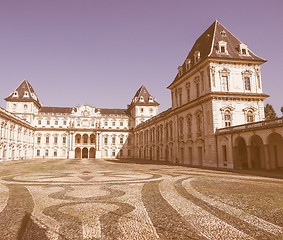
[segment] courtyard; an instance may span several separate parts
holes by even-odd
[[[60,160],[56,159],[51,160],[44,159],[38,160],[0,162],[0,239],[37,239],[41,240],[50,239],[55,240],[74,239],[189,239],[283,239],[283,180],[279,178],[271,178],[240,173],[209,170],[170,165],[157,162],[129,160],[73,159]]]

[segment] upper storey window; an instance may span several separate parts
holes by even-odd
[[[198,51],[197,50],[194,54],[194,62],[197,63],[199,62],[200,58],[200,52]]]
[[[228,54],[227,47],[227,42],[223,41],[219,41],[218,44],[218,52],[221,54]]]
[[[246,44],[242,43],[239,45],[239,51],[240,55],[249,55],[248,50],[248,46]]]
[[[18,92],[16,91],[13,92],[13,97],[18,97]]]
[[[252,72],[248,70],[243,72],[242,73],[242,77],[244,86],[244,90],[247,91],[251,91],[251,82]]]
[[[187,72],[191,67],[191,60],[190,59],[186,59],[185,63],[186,69]]]
[[[24,93],[24,97],[29,97],[28,91],[25,91]]]
[[[230,70],[225,68],[223,69],[220,71],[219,70],[220,78],[221,91],[229,91],[229,82]]]

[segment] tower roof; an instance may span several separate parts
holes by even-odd
[[[245,45],[217,20],[196,40],[196,41],[183,64],[180,68],[184,74],[186,71],[186,62],[190,61],[192,67],[190,68],[193,69],[197,65],[198,65],[204,60],[208,58],[212,59],[219,59],[234,60],[251,61],[263,63],[267,61],[263,59],[254,54],[251,50],[247,48],[247,54],[241,54],[240,49],[240,45]],[[219,43],[222,42],[226,47],[226,54],[219,54]],[[178,73],[174,80],[169,87],[181,77]],[[196,63],[195,59],[195,55],[198,51],[200,57]]]
[[[130,108],[135,105],[143,105],[154,106],[158,106],[159,104],[155,99],[149,92],[145,86],[143,84],[138,90],[134,96],[131,103],[128,108]]]
[[[5,98],[6,101],[19,102],[31,102],[31,101],[38,105],[40,108],[41,106],[41,105],[37,96],[34,90],[28,81],[26,79],[21,82],[21,83],[16,89],[16,90],[11,93],[7,98]]]

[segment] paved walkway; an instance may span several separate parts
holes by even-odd
[[[246,239],[283,239],[283,179],[247,175],[247,172],[240,173],[183,167],[146,161],[104,160],[38,160],[4,162],[0,163],[0,239],[37,239],[41,240],[50,239],[54,240],[73,239],[142,239],[146,240],[155,239]]]

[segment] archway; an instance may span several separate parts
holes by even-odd
[[[88,135],[86,134],[84,134],[82,138],[83,144],[83,145],[87,145],[88,143]]]
[[[158,161],[159,161],[160,155],[160,150],[158,146],[157,148],[157,156],[156,156]]]
[[[76,148],[75,151],[75,158],[81,158],[81,149],[80,148]]]
[[[87,148],[83,148],[82,151],[82,158],[88,158],[88,149]]]
[[[263,143],[262,139],[257,135],[255,135],[251,137],[251,162],[252,168],[264,168],[265,165],[263,155],[264,157],[264,152]]]
[[[90,137],[90,144],[93,145],[95,144],[95,134],[91,134]]]
[[[245,140],[241,137],[238,137],[235,142],[235,152],[234,167],[240,169],[247,169],[248,167],[248,161],[247,148]]]
[[[281,135],[277,133],[271,133],[268,137],[268,144],[270,168],[274,169],[277,168],[283,168],[283,139]]]
[[[80,134],[76,134],[75,137],[75,143],[77,144],[81,144],[81,135]]]
[[[95,158],[95,149],[94,148],[90,148],[89,154],[89,158]]]

